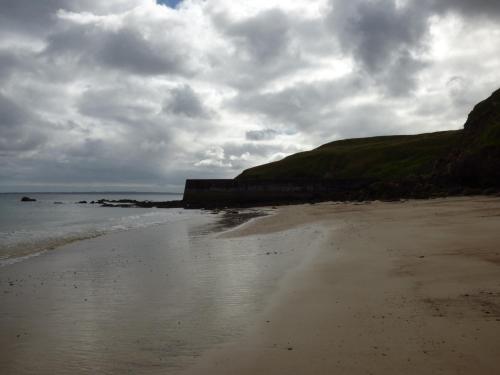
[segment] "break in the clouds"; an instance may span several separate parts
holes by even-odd
[[[500,5],[499,1],[433,0],[299,0],[288,2],[273,0],[232,1],[226,0],[111,0],[107,1],[89,0],[0,0],[0,191],[31,190],[180,190],[186,177],[233,177],[245,168],[341,138],[425,132],[461,127],[472,105],[500,86],[500,25]]]

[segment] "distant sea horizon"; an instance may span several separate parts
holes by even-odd
[[[151,191],[121,191],[116,191],[10,191],[0,192],[0,194],[129,194],[138,195],[142,194],[163,195],[182,195],[182,192],[173,192]]]

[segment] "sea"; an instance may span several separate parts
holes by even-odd
[[[98,204],[82,204],[77,202],[85,201],[89,202],[101,199],[113,200],[126,199],[157,201],[182,200],[182,194],[174,193],[0,193],[0,267],[32,257],[51,249],[71,242],[90,238],[113,232],[164,224],[189,216],[191,212],[179,209],[133,208],[124,208],[102,207]],[[20,202],[23,196],[34,198],[36,202]]]
[[[318,226],[303,226],[273,233],[238,236],[230,236],[226,213],[201,210],[121,208],[108,208],[93,204],[77,204],[81,200],[89,201],[101,199],[131,199],[160,201],[181,199],[179,195],[151,194],[30,194],[37,202],[19,202],[23,194],[0,194],[0,252],[3,264],[0,268],[0,374],[30,375],[35,374],[172,374],[194,365],[203,354],[221,345],[237,345],[238,340],[256,327],[272,324],[271,318],[263,315],[286,281],[285,276],[312,256],[325,236]],[[279,341],[279,346],[286,350],[288,343]],[[266,214],[273,215],[274,210],[268,207]]]

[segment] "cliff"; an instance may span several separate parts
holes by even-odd
[[[462,130],[450,131],[413,135],[387,136],[342,140],[328,143],[310,151],[294,154],[279,161],[251,168],[243,172],[233,180],[187,180],[184,200],[187,206],[249,205],[260,203],[285,203],[297,201],[390,199],[407,198],[423,198],[438,196],[493,192],[500,190],[500,89],[473,108]]]
[[[459,142],[454,149],[445,159],[440,161],[436,170],[437,175],[453,184],[464,186],[485,188],[492,187],[496,188],[500,186],[500,89],[491,95],[488,99],[476,105],[468,117],[461,134]]]

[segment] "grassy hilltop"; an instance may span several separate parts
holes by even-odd
[[[342,140],[329,143],[310,151],[298,153],[287,157],[282,160],[248,169],[241,174],[237,179],[264,179],[311,178],[338,179],[371,178],[383,180],[388,180],[413,175],[430,173],[436,159],[442,157],[448,153],[460,138],[461,131],[447,131],[427,134],[399,136],[387,136]]]
[[[237,177],[236,181],[274,181],[300,179],[329,180],[346,180],[369,179],[376,183],[402,184],[417,180],[428,186],[455,186],[496,187],[500,186],[500,89],[489,98],[475,106],[462,130],[413,135],[376,137],[342,140],[328,143],[310,151],[295,154],[278,161],[248,169]]]

